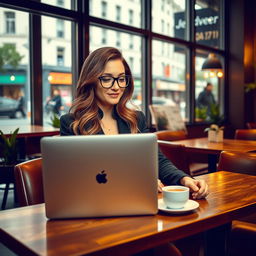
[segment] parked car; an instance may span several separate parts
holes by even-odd
[[[162,97],[153,96],[152,99],[152,103],[155,105],[169,105],[173,106],[177,105],[173,102],[173,100]],[[133,101],[132,99],[132,104],[129,102],[127,106],[131,108],[140,109],[141,109],[141,100],[135,99]]]
[[[0,96],[0,116],[8,116],[10,118],[18,118],[22,116],[21,112],[18,109],[19,102],[17,100],[5,97]]]

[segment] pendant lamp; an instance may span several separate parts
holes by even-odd
[[[206,71],[205,75],[203,75],[207,78],[208,77],[212,77],[216,76],[220,78],[223,76],[222,65],[220,61],[216,56],[215,54],[211,53],[208,56],[208,57],[204,62],[202,66],[202,71]]]

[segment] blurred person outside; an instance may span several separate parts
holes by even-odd
[[[19,101],[17,111],[19,111],[22,115],[24,119],[26,117],[25,108],[25,102],[24,95],[23,91],[20,91],[19,94],[18,103]]]
[[[207,110],[208,117],[211,111],[211,105],[216,103],[214,96],[212,92],[213,88],[213,85],[211,83],[207,82],[207,84],[203,91],[199,94],[197,101],[197,107],[200,109],[206,108]]]
[[[46,109],[48,113],[51,112],[56,113],[54,114],[60,115],[60,111],[62,108],[62,101],[60,93],[60,90],[58,89],[54,89],[53,92],[53,97],[48,100],[46,104]]]

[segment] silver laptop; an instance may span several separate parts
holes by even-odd
[[[92,217],[136,215],[148,215],[157,213],[157,180],[158,174],[157,139],[155,134],[147,134],[105,135],[75,136],[45,137],[41,140],[41,146],[43,161],[43,180],[46,214],[47,218],[69,218]]]

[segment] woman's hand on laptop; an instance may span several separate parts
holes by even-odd
[[[161,193],[162,191],[162,187],[164,187],[163,183],[158,179],[158,192]]]
[[[185,176],[187,177],[183,177],[180,181],[181,184],[187,187],[189,187],[192,194],[193,199],[201,199],[206,197],[209,193],[208,187],[207,183],[203,180],[198,180],[190,178],[192,177]]]

